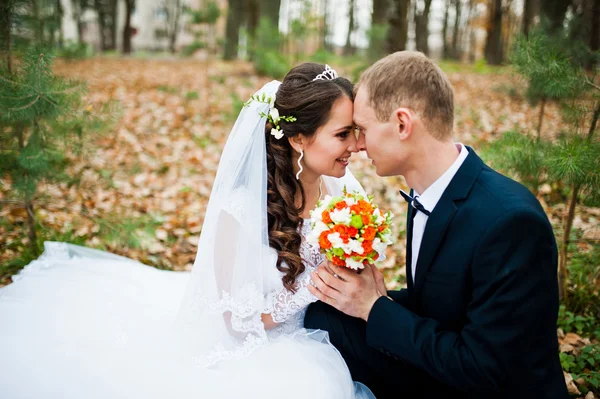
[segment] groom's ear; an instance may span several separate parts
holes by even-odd
[[[401,140],[405,140],[412,134],[413,124],[413,114],[409,109],[405,108],[397,108],[393,114],[394,122],[397,126],[397,131]]]

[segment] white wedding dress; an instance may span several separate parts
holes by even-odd
[[[237,360],[225,361],[212,368],[202,368],[190,358],[181,355],[169,332],[191,273],[159,270],[126,258],[96,250],[60,242],[46,242],[44,253],[14,277],[14,282],[0,290],[0,397],[10,399],[125,398],[129,399],[176,398],[342,398],[369,397],[370,391],[363,386],[352,383],[348,370],[337,350],[328,343],[326,332],[302,329],[305,307],[315,299],[306,288],[310,272],[324,259],[317,249],[303,241],[300,252],[308,267],[298,280],[301,288],[293,295],[285,290],[273,291],[269,299],[275,303],[273,317],[282,324],[267,332],[270,343]],[[307,221],[301,231],[306,236],[310,227]]]
[[[352,381],[349,371],[339,352],[329,343],[327,332],[303,329],[303,319],[307,306],[317,299],[306,289],[310,273],[323,259],[322,255],[304,239],[311,226],[307,220],[299,230],[302,236],[301,253],[306,269],[296,280],[297,289],[294,294],[284,288],[281,273],[276,267],[277,253],[268,245],[266,195],[265,115],[269,105],[253,104],[242,110],[223,151],[207,209],[192,273],[162,271],[121,256],[66,243],[45,242],[45,252],[13,278],[13,283],[0,289],[0,397],[6,399],[181,399],[256,398],[349,399],[374,397],[368,388]],[[327,193],[338,196],[345,185],[350,190],[362,190],[355,178],[349,172],[343,179],[324,177]],[[262,313],[269,313],[279,326],[266,331],[261,321]],[[274,94],[280,83],[275,81],[264,86],[257,94]]]

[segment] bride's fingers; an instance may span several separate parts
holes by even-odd
[[[326,285],[323,282],[316,274],[317,273],[313,273],[313,278],[310,283],[307,287],[310,292],[321,301],[330,305],[336,307],[337,301],[333,298],[327,295],[321,290],[328,291],[331,289]]]

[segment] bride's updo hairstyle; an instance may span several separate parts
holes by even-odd
[[[300,254],[301,236],[297,229],[302,226],[303,220],[301,216],[305,206],[305,193],[300,181],[296,179],[292,164],[294,151],[288,139],[301,133],[310,139],[320,127],[327,123],[334,103],[344,95],[353,101],[353,85],[349,80],[339,77],[329,80],[312,80],[325,71],[325,65],[314,63],[303,63],[290,70],[283,80],[276,94],[275,106],[281,115],[296,117],[294,122],[279,121],[279,125],[285,135],[279,139],[269,133],[274,126],[268,122],[265,129],[268,178],[268,189],[267,187],[269,239],[270,246],[278,252],[277,269],[285,273],[282,279],[285,287],[295,293],[295,280],[305,269]],[[294,199],[299,191],[302,200],[300,207],[296,206]]]

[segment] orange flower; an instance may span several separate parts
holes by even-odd
[[[333,256],[332,259],[332,263],[337,266],[346,266],[345,261],[342,259],[336,256]]]
[[[361,213],[361,209],[359,205],[357,204],[355,204],[350,207],[351,213],[355,214],[357,215]]]
[[[358,233],[358,229],[357,229],[354,227],[350,226],[349,228],[348,226],[347,232],[350,237],[355,237]]]
[[[378,227],[378,232],[381,232],[385,230],[388,226],[385,224],[383,224]]]
[[[372,258],[374,261],[378,259],[379,258],[379,254],[377,253],[375,253],[375,254]]]
[[[366,255],[373,251],[372,245],[372,241],[365,240],[362,244],[362,247],[364,251],[364,255]]]
[[[328,240],[327,235],[330,234],[330,231],[325,231],[321,233],[319,237],[319,243],[320,247],[326,250],[331,248],[332,247],[332,243]]]
[[[362,200],[360,200],[356,203],[359,205],[362,214],[368,214],[368,215],[372,214],[374,209],[371,204],[366,201]]]
[[[345,225],[337,224],[332,228],[333,232],[336,232],[340,234],[340,235],[345,234],[347,234],[347,228]]]
[[[341,210],[342,209],[346,207],[346,205],[345,201],[340,201],[335,204],[335,209]]]
[[[363,234],[363,238],[366,240],[372,241],[375,238],[376,232],[375,228],[371,226],[367,226],[369,227],[366,227],[364,232]]]
[[[323,211],[321,217],[322,215],[322,221],[326,224],[332,223],[331,216],[330,218],[330,213],[328,210],[324,210],[326,211]]]
[[[368,225],[370,222],[370,216],[368,215],[362,215],[362,220],[364,225]]]

